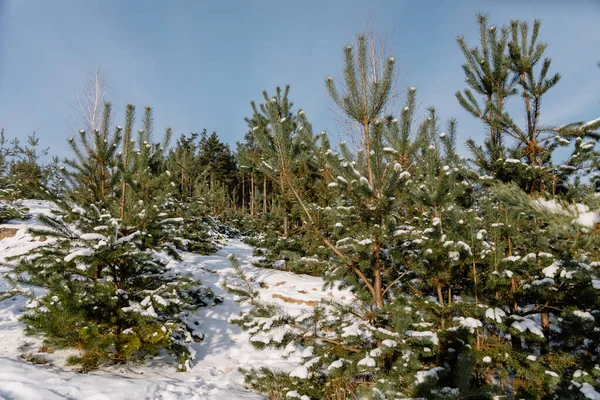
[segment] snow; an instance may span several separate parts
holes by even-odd
[[[415,376],[417,383],[420,384],[424,383],[428,378],[435,379],[439,378],[438,377],[437,373],[444,369],[441,367],[436,367],[429,370],[423,371],[418,371]]]
[[[349,326],[341,328],[343,332],[341,336],[345,338],[345,337],[358,336],[362,336],[363,333],[359,326],[358,322],[355,322]]]
[[[594,322],[596,320],[590,312],[576,310],[572,312],[574,313],[573,314],[583,320],[590,321]]]
[[[580,213],[578,217],[576,218],[574,222],[575,222],[582,226],[591,228],[595,226],[596,224],[600,224],[600,214],[599,214],[595,212],[583,212],[585,213]]]
[[[42,341],[35,337],[26,336],[19,318],[24,310],[35,305],[35,299],[28,304],[29,295],[36,297],[44,294],[44,290],[33,286],[16,286],[24,295],[16,295],[0,302],[0,397],[18,400],[90,399],[101,400],[158,399],[169,400],[188,399],[195,400],[266,399],[263,395],[245,389],[243,376],[238,369],[267,367],[294,374],[300,379],[307,370],[300,365],[301,359],[293,355],[286,359],[284,354],[291,354],[289,350],[277,349],[255,350],[250,341],[250,334],[229,322],[251,306],[236,304],[234,296],[224,291],[220,286],[225,278],[236,276],[226,255],[232,253],[240,260],[243,270],[255,282],[265,282],[265,288],[257,287],[261,301],[270,301],[284,308],[289,314],[301,316],[310,306],[304,303],[287,303],[272,296],[276,294],[308,302],[333,298],[348,302],[352,301],[352,294],[347,290],[332,289],[322,290],[323,282],[321,278],[270,269],[253,268],[253,248],[234,238],[215,254],[204,256],[192,253],[184,253],[182,262],[170,260],[169,268],[173,271],[190,274],[224,299],[221,305],[201,308],[189,315],[191,323],[197,322],[196,330],[204,334],[204,341],[191,343],[197,358],[191,362],[191,372],[178,373],[172,360],[163,355],[152,358],[144,365],[109,366],[88,374],[80,374],[72,367],[65,365],[66,358],[75,352],[71,350],[57,350],[53,354],[37,353]],[[13,289],[13,284],[2,277],[12,266],[3,263],[5,257],[21,254],[52,241],[40,242],[25,231],[29,227],[43,227],[37,218],[37,214],[51,215],[50,203],[41,201],[27,201],[26,205],[34,217],[26,221],[16,220],[2,226],[18,229],[16,236],[0,240],[0,292]],[[37,365],[26,362],[20,356],[25,352],[47,357],[49,365]],[[137,303],[134,308],[138,311],[151,312],[152,303],[158,305],[167,300],[153,294],[144,307]]]
[[[132,240],[136,237],[140,235],[140,231],[136,231],[131,234],[120,238],[115,241],[115,245],[118,245],[130,242]]]
[[[580,392],[588,399],[595,400],[600,400],[600,393],[597,392],[592,385],[586,382],[582,383],[582,384],[580,388]]]
[[[183,217],[175,217],[173,218],[167,218],[159,222],[161,223],[158,224],[164,224],[177,223],[181,223],[185,220],[184,219]]]
[[[554,283],[554,279],[550,278],[544,278],[540,280],[535,280],[531,282],[531,285],[537,286],[548,285],[553,285]]]
[[[582,128],[586,128],[595,124],[599,122],[600,122],[600,118],[596,118],[598,119],[591,120],[586,123],[583,126],[582,124]]]
[[[340,359],[333,362],[329,365],[327,369],[329,370],[338,369],[342,367],[343,365],[343,360]]]
[[[74,258],[79,257],[88,257],[92,255],[93,253],[91,249],[83,248],[85,249],[79,249],[75,251],[74,251],[65,257],[64,258],[64,262],[69,262],[73,260]]]
[[[416,331],[408,330],[407,332],[406,330],[406,335],[411,337],[422,338],[429,340],[435,345],[439,345],[439,340],[436,333],[429,331]]]
[[[593,228],[596,224],[600,224],[600,213],[598,212],[590,211],[587,205],[579,203],[564,206],[555,200],[548,200],[538,199],[534,202],[541,210],[553,213],[573,217],[573,223],[577,224],[585,228]]]
[[[474,330],[482,327],[482,323],[481,321],[471,317],[458,317],[453,320],[458,321],[461,326],[466,328],[472,333],[474,333]]]
[[[357,364],[358,366],[375,367],[376,365],[376,361],[368,355],[366,357],[360,360],[359,361]]]
[[[506,317],[506,314],[502,309],[498,308],[488,308],[485,313],[485,317],[489,319],[494,320],[498,323],[502,323],[502,317]]]
[[[296,368],[288,375],[291,377],[295,377],[301,379],[307,379],[308,377],[308,370],[307,368],[303,366],[300,366]]]
[[[369,355],[372,357],[377,357],[381,356],[382,352],[381,348],[375,348],[369,352]]]
[[[522,333],[528,330],[532,333],[540,337],[544,337],[543,333],[541,329],[533,320],[515,315],[510,316],[516,320],[510,325],[517,330]]]
[[[578,378],[582,376],[583,375],[588,375],[588,373],[584,371],[578,369],[578,370],[575,371],[573,375],[574,378]]]
[[[85,233],[80,236],[80,239],[85,240],[101,240],[106,241],[108,240],[104,235],[96,233]]]
[[[549,266],[542,269],[542,273],[547,277],[550,278],[554,278],[560,267],[560,263],[558,262],[554,262]]]

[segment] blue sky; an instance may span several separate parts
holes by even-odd
[[[336,137],[340,134],[324,85],[326,76],[341,77],[342,49],[364,26],[369,17],[394,47],[402,87],[417,86],[421,114],[433,104],[443,118],[457,117],[461,141],[469,137],[482,138],[482,126],[461,109],[453,95],[463,87],[462,58],[454,39],[461,33],[474,45],[478,35],[474,17],[477,12],[488,12],[493,25],[501,25],[513,18],[531,20],[539,17],[543,22],[540,38],[550,44],[546,54],[553,59],[553,70],[563,75],[562,81],[546,98],[542,117],[544,122],[558,124],[580,120],[589,120],[600,116],[600,69],[595,65],[600,59],[600,0],[550,1],[483,1],[411,1],[305,0],[300,2],[284,1],[186,1],[0,0],[0,126],[8,137],[24,138],[34,130],[53,154],[68,156],[67,138],[73,135],[74,104],[77,92],[95,67],[99,67],[109,82],[117,112],[115,122],[122,124],[124,104],[132,102],[140,109],[147,104],[155,109],[155,132],[171,125],[175,134],[213,130],[230,145],[241,139],[247,130],[243,118],[250,115],[250,100],[261,100],[263,88],[272,92],[277,85],[291,84],[291,97],[297,107],[305,109],[316,131],[324,129]],[[519,111],[520,104],[516,98],[514,108]]]

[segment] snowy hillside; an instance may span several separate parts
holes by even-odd
[[[83,375],[64,363],[69,352],[57,351],[51,354],[40,352],[41,340],[26,336],[19,318],[29,298],[41,295],[42,289],[8,282],[5,275],[12,268],[4,262],[10,256],[24,253],[33,248],[44,244],[27,233],[27,228],[38,224],[36,215],[50,212],[50,204],[40,201],[26,201],[24,205],[30,209],[33,219],[0,225],[0,256],[3,263],[0,269],[0,366],[0,399],[112,399],[259,399],[263,397],[244,388],[242,376],[237,369],[264,366],[289,371],[298,366],[299,356],[294,354],[284,360],[283,351],[275,350],[256,351],[249,342],[249,335],[227,321],[236,316],[245,308],[234,302],[234,296],[221,289],[222,280],[234,274],[227,257],[231,252],[240,260],[245,271],[259,290],[261,300],[277,303],[292,313],[300,313],[305,309],[318,303],[322,297],[345,299],[349,298],[348,292],[322,290],[323,282],[320,278],[252,267],[252,248],[237,240],[230,240],[227,245],[211,256],[202,256],[187,252],[182,262],[172,261],[168,267],[188,272],[223,298],[223,303],[212,307],[201,308],[189,318],[197,322],[199,336],[204,335],[204,340],[193,345],[197,356],[189,373],[179,373],[167,360],[157,357],[142,366],[113,366]],[[47,364],[34,363],[25,359],[40,362]]]

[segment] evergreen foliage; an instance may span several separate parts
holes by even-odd
[[[180,258],[181,236],[192,224],[200,234],[208,231],[206,226],[192,217],[178,215],[181,211],[178,201],[171,191],[176,185],[171,179],[165,152],[172,132],[167,128],[162,142],[153,142],[153,110],[146,106],[142,126],[134,139],[135,106],[126,106],[125,127],[110,128],[111,105],[105,104],[102,129],[91,134],[81,131],[77,140],[69,139],[75,158],[64,161],[68,167],[63,170],[67,187],[66,195],[52,197],[58,208],[52,215],[39,217],[46,227],[33,229],[31,233],[50,237],[48,244],[33,250],[19,260],[19,278],[47,288],[47,294],[31,301],[23,318],[28,333],[42,336],[48,345],[63,348],[76,348],[80,353],[69,360],[80,365],[84,372],[106,363],[140,362],[164,348],[178,358],[178,370],[188,370],[193,355],[187,344],[193,340],[185,321],[187,311],[205,305],[212,295],[190,278],[171,271],[166,267],[171,260]],[[205,250],[213,250],[215,245],[204,237],[207,243]]]
[[[467,61],[463,68],[470,88],[456,95],[461,105],[486,124],[489,136],[482,147],[472,140],[467,143],[474,156],[472,162],[457,155],[457,123],[450,119],[446,132],[441,132],[435,110],[430,107],[421,123],[415,123],[416,89],[410,88],[398,117],[386,114],[393,94],[394,58],[373,60],[372,40],[360,34],[356,47],[345,46],[344,86],[340,92],[331,77],[325,82],[334,102],[359,130],[360,146],[354,153],[344,141],[334,150],[325,134],[299,139],[286,91],[260,107],[248,121],[258,144],[262,171],[278,186],[284,209],[300,211],[302,243],[285,231],[273,246],[282,255],[307,252],[297,259],[313,265],[328,284],[350,288],[356,298],[350,303],[324,301],[303,315],[289,315],[271,303],[258,302],[236,322],[250,333],[252,342],[258,349],[274,345],[303,358],[305,363],[290,373],[265,370],[245,370],[247,385],[274,398],[280,396],[314,398],[400,398],[416,396],[435,399],[467,398],[584,398],[596,384],[597,343],[590,333],[596,327],[599,208],[597,197],[597,120],[554,127],[539,125],[541,99],[559,80],[559,75],[548,76],[550,60],[542,59],[546,46],[537,42],[540,24],[537,20],[531,33],[526,23],[517,21],[497,30],[487,25],[487,17],[479,15],[480,47],[470,49],[462,37],[458,41]],[[293,159],[310,159],[326,186],[317,202],[298,189]],[[526,125],[522,129],[505,110],[507,100],[518,93],[524,101]],[[551,157],[556,147],[574,144],[573,156],[557,167]],[[251,284],[234,288],[241,301],[253,299]],[[474,93],[483,96],[484,106],[479,104]]]
[[[43,228],[35,232],[55,239],[53,244],[32,252],[21,263],[19,271],[26,272],[32,277],[31,282],[45,286],[48,291],[45,296],[30,301],[23,319],[29,334],[42,335],[47,345],[60,348],[77,348],[80,354],[70,357],[70,363],[81,365],[82,371],[88,371],[108,362],[113,363],[139,362],[165,348],[178,357],[179,370],[188,370],[190,354],[185,339],[190,337],[185,324],[185,312],[204,304],[205,292],[197,283],[173,273],[166,268],[169,259],[162,254],[143,245],[141,230],[123,237],[121,221],[92,206],[89,210],[78,210],[77,219],[68,224],[57,218],[47,217],[47,222],[53,229]]]
[[[185,321],[189,311],[218,300],[198,283],[169,269],[169,262],[181,259],[182,251],[213,253],[223,237],[248,233],[246,240],[256,246],[257,265],[322,276],[326,288],[346,288],[353,294],[351,299],[325,299],[296,315],[260,298],[258,284],[246,276],[236,256],[229,256],[235,275],[224,280],[221,286],[248,307],[234,322],[245,329],[256,348],[276,347],[303,360],[291,373],[263,368],[243,370],[247,386],[272,398],[329,399],[377,398],[478,399],[521,399],[600,398],[600,342],[594,333],[600,329],[600,156],[600,119],[554,126],[542,123],[543,102],[560,81],[560,74],[552,72],[546,44],[540,41],[541,22],[512,21],[501,27],[490,25],[487,15],[478,14],[479,40],[473,48],[462,35],[456,39],[464,58],[465,89],[456,93],[458,104],[484,125],[483,140],[467,139],[470,160],[460,156],[457,120],[441,121],[434,106],[419,111],[416,87],[409,87],[399,108],[395,59],[369,35],[357,35],[355,43],[344,47],[342,81],[327,76],[325,87],[347,129],[347,140],[334,144],[325,131],[315,134],[308,116],[290,100],[290,85],[263,92],[261,103],[251,102],[248,131],[234,152],[213,133],[182,135],[170,148],[171,129],[159,140],[154,139],[153,110],[146,106],[137,132],[134,105],[126,106],[124,126],[112,127],[112,107],[106,103],[99,129],[69,139],[74,158],[66,160],[61,181],[56,175],[58,162],[42,166],[35,133],[24,147],[16,140],[9,149],[0,136],[0,223],[26,215],[13,200],[43,193],[58,205],[52,216],[39,216],[45,226],[31,231],[51,239],[21,258],[14,277],[46,288],[46,294],[29,302],[23,318],[29,334],[41,335],[49,345],[79,350],[71,360],[86,372],[105,363],[139,362],[165,349],[177,358],[179,370],[188,370],[193,353],[187,346],[195,337]],[[560,148],[570,150],[567,160],[558,160]],[[518,103],[524,115],[509,112]]]

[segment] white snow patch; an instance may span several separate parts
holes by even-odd
[[[80,249],[75,251],[64,257],[64,261],[66,262],[70,262],[72,260],[77,257],[88,257],[92,255],[93,253],[91,249]]]
[[[343,366],[343,361],[344,360],[340,359],[333,362],[328,366],[327,370],[339,369],[340,368]]]
[[[493,320],[494,320],[498,323],[502,323],[502,318],[506,316],[506,314],[502,309],[498,308],[488,308],[485,313],[486,318]]]
[[[303,366],[300,366],[296,368],[288,375],[293,378],[295,377],[301,379],[307,379],[308,377],[308,370],[307,368]]]
[[[592,385],[584,381],[581,385],[580,391],[587,399],[596,400],[600,400],[600,393],[596,391]]]
[[[532,333],[540,337],[544,337],[543,333],[540,327],[533,320],[515,315],[510,316],[516,320],[510,325],[517,330],[522,333],[528,330]]]
[[[359,366],[374,367],[376,366],[376,362],[374,359],[367,355],[366,357],[360,360],[357,364]]]
[[[428,378],[431,379],[437,379],[438,377],[438,372],[443,370],[443,367],[436,367],[429,370],[423,371],[418,371],[415,376],[416,380],[417,383],[420,384],[424,383]]]
[[[407,332],[406,330],[406,335],[411,337],[420,338],[426,339],[432,342],[432,344],[437,345],[439,344],[439,340],[436,333],[435,333],[431,331],[418,331],[408,330]]]
[[[586,311],[576,310],[572,312],[574,313],[573,314],[580,318],[580,319],[590,321],[595,321],[595,319],[591,313]]]
[[[466,327],[472,334],[476,328],[481,328],[483,323],[479,320],[471,317],[464,318],[466,317],[458,317],[453,320],[458,321],[461,326]]]
[[[547,277],[552,278],[554,278],[559,269],[562,263],[554,261],[550,266],[549,266],[542,269],[542,273]]]

